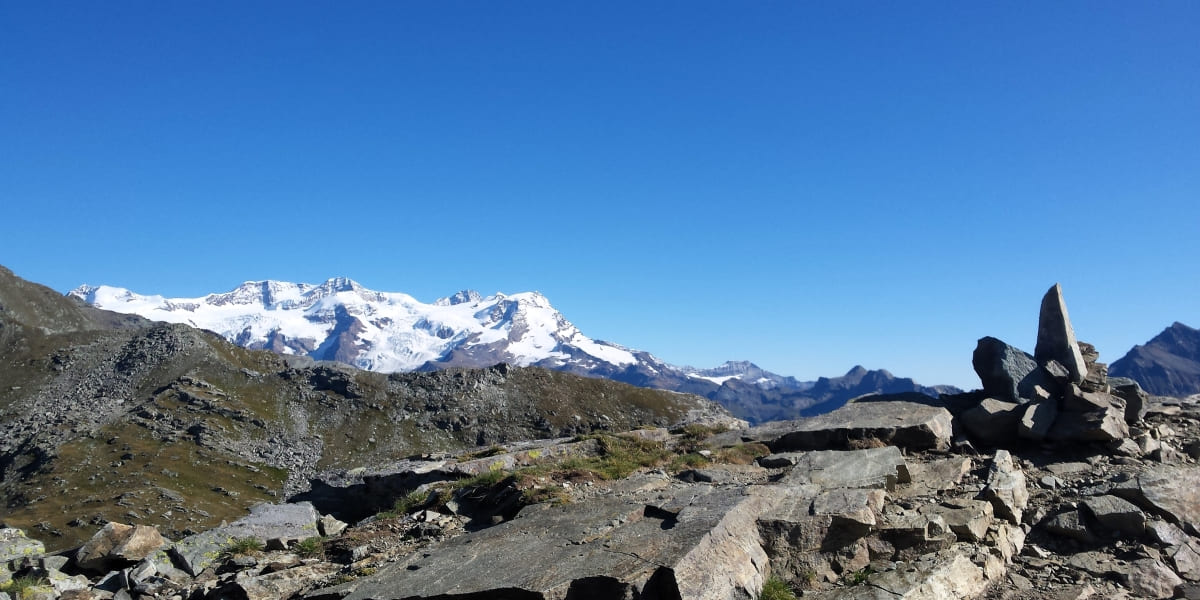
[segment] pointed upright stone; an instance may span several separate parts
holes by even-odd
[[[1088,370],[1070,321],[1060,285],[1056,283],[1044,296],[1041,304],[1035,358],[1039,364],[1044,364],[1051,360],[1056,360],[1067,369],[1073,382],[1080,383],[1086,377]]]

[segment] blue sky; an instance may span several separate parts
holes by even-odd
[[[1200,4],[1193,2],[934,3],[762,2],[551,2],[313,2],[105,3],[3,2],[0,13],[0,264],[62,292],[86,282],[173,296],[196,296],[264,278],[314,282],[347,275],[374,289],[407,292],[426,302],[464,288],[509,292],[540,290],[585,333],[699,367],[739,358],[806,379],[840,374],[857,363],[927,382],[977,386],[969,361],[977,338],[991,334],[1032,351],[1041,294],[1061,281],[1078,334],[1111,361],[1175,321],[1200,325]]]

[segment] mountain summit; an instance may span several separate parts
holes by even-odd
[[[425,304],[406,294],[373,291],[348,278],[333,278],[319,285],[273,281],[249,281],[228,292],[193,298],[166,298],[108,286],[81,286],[68,294],[96,307],[213,331],[238,345],[317,360],[336,361],[379,372],[428,371],[449,367],[484,367],[503,362],[519,366],[534,366],[650,387],[701,395],[721,403],[737,416],[754,422],[797,417],[815,406],[835,408],[851,398],[868,393],[918,391],[935,395],[953,388],[928,388],[882,371],[868,371],[859,366],[843,377],[806,382],[767,371],[748,361],[731,361],[710,369],[669,365],[649,353],[586,337],[539,292],[483,296],[470,289]]]
[[[229,292],[194,298],[168,298],[138,294],[124,288],[83,286],[69,293],[96,307],[211,330],[242,346],[347,363],[363,369],[385,372],[420,370],[430,363],[452,363],[456,366],[483,366],[504,362],[520,366],[538,365],[559,368],[571,362],[600,363],[616,367],[635,363],[635,357],[625,348],[587,338],[538,292],[483,297],[469,289],[427,305],[406,294],[372,291],[347,278],[333,278],[319,285],[273,281],[249,281]]]

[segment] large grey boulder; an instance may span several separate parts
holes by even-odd
[[[972,356],[972,364],[986,393],[1000,399],[1015,402],[1022,398],[1031,398],[1032,386],[1041,382],[1042,378],[1037,376],[1038,366],[1034,357],[994,337],[980,338]]]
[[[45,548],[42,542],[27,537],[23,530],[13,528],[0,528],[0,564],[14,559],[39,556],[45,554]]]
[[[1034,356],[1036,361],[1040,364],[1055,359],[1067,369],[1073,382],[1078,383],[1083,381],[1088,371],[1071,323],[1060,284],[1055,283],[1043,297],[1039,317],[1038,333]]]
[[[668,597],[708,600],[756,597],[768,572],[767,556],[761,546],[755,519],[781,497],[770,493],[750,493],[741,489],[686,486],[650,494],[595,498],[586,503],[558,506],[538,505],[525,509],[514,519],[483,530],[449,539],[363,578],[345,600],[382,600],[465,597],[510,599],[583,597],[596,598]]]
[[[1104,527],[1120,534],[1124,537],[1136,539],[1144,533],[1146,526],[1146,518],[1144,513],[1133,504],[1116,496],[1105,495],[1095,497],[1085,498],[1082,504],[1095,519],[1099,523]]]
[[[110,521],[76,552],[75,559],[80,568],[98,573],[102,573],[134,564],[145,559],[164,547],[167,543],[155,527],[138,525],[132,526]]]
[[[319,536],[318,524],[320,516],[310,502],[291,504],[258,504],[251,508],[251,514],[232,523],[186,538],[175,543],[170,552],[173,559],[185,571],[194,577],[221,557],[222,553],[236,540],[243,538],[254,538],[265,544],[267,540],[278,538],[304,539]]]
[[[1024,414],[1024,406],[1013,402],[1008,402],[993,398],[984,398],[979,404],[963,413],[959,417],[964,426],[976,440],[992,445],[1001,445],[1009,443],[1016,439],[1021,421]]]
[[[1113,442],[1128,438],[1129,428],[1125,420],[1123,407],[1110,406],[1106,409],[1083,412],[1074,412],[1060,411],[1047,435],[1049,439],[1056,441],[1100,442]]]
[[[852,402],[832,412],[805,419],[767,423],[742,432],[743,439],[762,442],[776,452],[803,450],[841,449],[848,448],[861,441],[874,441],[910,449],[929,449],[944,450],[949,447],[953,434],[953,420],[949,411],[937,405],[937,400],[920,394],[902,394],[888,397],[873,397]],[[911,398],[922,402],[880,399],[880,398]]]

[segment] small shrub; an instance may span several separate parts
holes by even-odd
[[[797,600],[797,597],[788,584],[778,577],[773,575],[765,582],[758,600]]]
[[[864,568],[847,574],[843,576],[843,583],[848,586],[855,586],[865,584],[873,571],[869,566]]]
[[[232,540],[225,548],[225,555],[232,556],[253,555],[262,551],[264,547],[261,541],[252,537],[245,537]]]
[[[24,595],[25,591],[38,586],[50,585],[47,578],[30,575],[16,576],[10,581],[0,586],[0,592],[5,592],[9,594],[14,598],[19,599]]]
[[[431,494],[431,490],[417,491],[415,490],[396,500],[390,512],[398,516],[399,515],[407,514],[415,510],[424,506],[428,501]]]
[[[299,556],[306,558],[318,558],[324,556],[324,548],[323,539],[318,537],[310,537],[296,543],[293,549]]]
[[[550,503],[555,506],[559,506],[571,503],[571,496],[567,490],[559,486],[553,485],[542,487],[533,487],[526,489],[522,492],[522,502],[527,505],[543,503]]]

